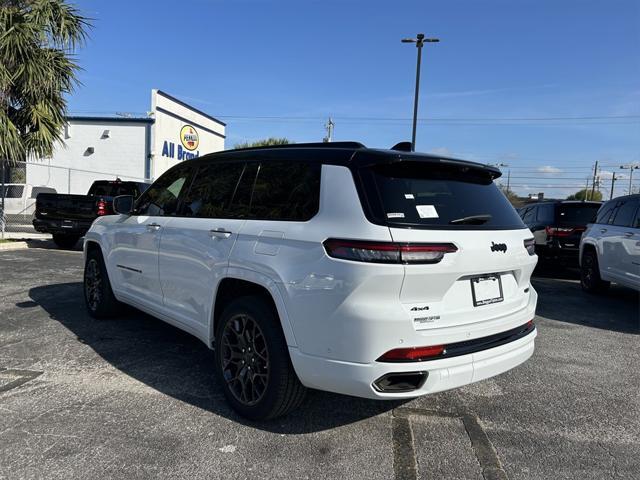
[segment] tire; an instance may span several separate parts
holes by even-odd
[[[581,265],[581,285],[583,290],[589,293],[599,293],[605,291],[610,286],[610,282],[604,281],[601,279],[598,261],[597,254],[594,250],[588,249],[583,253]]]
[[[232,408],[242,416],[252,420],[265,420],[284,415],[299,406],[305,397],[306,389],[300,382],[294,370],[290,359],[286,342],[276,313],[271,305],[261,296],[246,296],[233,300],[225,309],[218,322],[215,340],[215,371],[225,396]]]
[[[88,313],[94,318],[99,319],[113,317],[119,313],[121,305],[117,300],[113,294],[107,272],[101,252],[96,249],[92,249],[87,252],[84,273],[84,283],[83,287],[84,293],[85,303]]]
[[[53,234],[53,240],[56,245],[60,248],[65,249],[70,249],[74,247],[77,243],[80,237],[76,235],[58,234]]]

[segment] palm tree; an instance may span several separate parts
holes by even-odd
[[[66,112],[66,102],[65,95],[69,94],[78,83],[76,76],[79,67],[72,58],[75,48],[83,43],[86,37],[86,30],[90,25],[87,19],[79,14],[78,9],[62,0],[0,0],[0,160],[8,159],[11,164],[31,156],[39,158],[51,155],[55,142],[60,139]]]

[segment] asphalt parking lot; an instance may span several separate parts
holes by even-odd
[[[603,297],[584,295],[572,273],[548,272],[533,281],[540,295],[537,322],[539,334],[534,358],[511,372],[467,387],[403,403],[370,401],[311,391],[303,407],[290,416],[266,423],[249,423],[236,416],[225,403],[212,374],[212,354],[199,340],[133,309],[119,320],[94,321],[85,312],[82,297],[82,253],[34,248],[0,252],[0,478],[196,478],[451,479],[569,479],[640,478],[640,303],[636,293],[615,286]]]

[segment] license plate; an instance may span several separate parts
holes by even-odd
[[[471,292],[472,290],[473,303],[475,307],[485,305],[501,302],[503,301],[503,293],[500,276],[496,275],[485,275],[487,276],[477,277],[471,279]]]

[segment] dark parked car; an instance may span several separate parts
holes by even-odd
[[[141,182],[123,181],[117,179],[112,181],[108,180],[100,180],[93,183],[86,195],[42,193],[37,196],[36,200],[35,217],[33,221],[34,228],[39,232],[52,234],[54,242],[61,248],[72,248],[83,235],[87,232],[96,217],[113,214],[112,203],[113,198],[120,195],[130,195],[137,199],[150,185]]]
[[[523,221],[534,234],[535,242],[535,251],[541,260],[552,261],[560,261],[577,266],[578,262],[580,239],[588,224],[594,221],[598,210],[602,206],[601,202],[583,201],[545,201],[527,205],[517,210]]]

